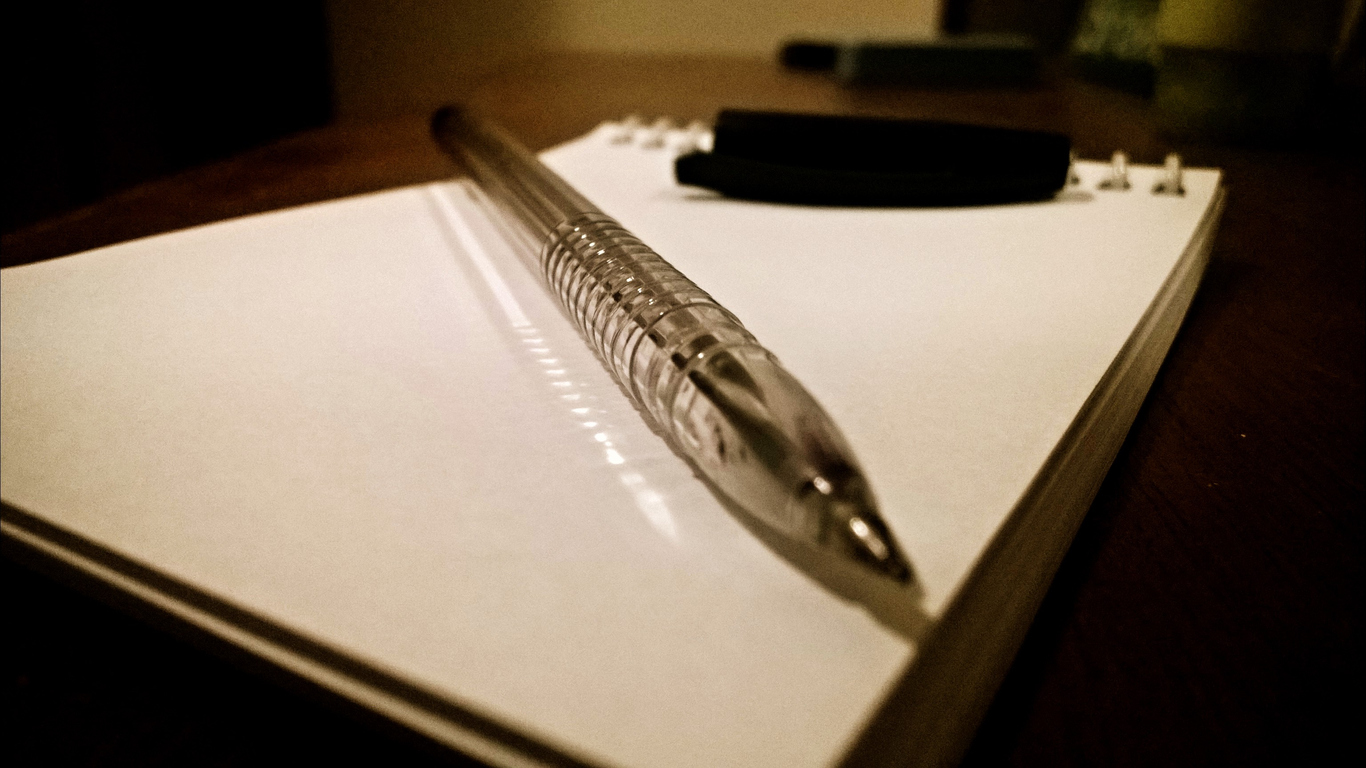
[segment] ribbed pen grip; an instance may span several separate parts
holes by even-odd
[[[579,330],[638,406],[681,443],[694,448],[697,438],[686,414],[688,404],[679,399],[692,401],[695,390],[683,385],[692,369],[723,351],[772,359],[739,320],[611,217],[591,211],[558,225],[548,238],[539,258],[545,280],[579,326]]]
[[[541,244],[538,266],[547,285],[634,404],[733,506],[795,540],[821,547],[903,582],[912,574],[876,509],[872,494],[844,438],[815,400],[729,312],[613,219],[609,218],[506,133],[458,108],[444,108],[433,116],[433,133],[440,144],[465,165],[505,215],[520,225],[517,240]]]

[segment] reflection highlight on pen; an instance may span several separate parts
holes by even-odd
[[[630,469],[628,461],[612,438],[611,425],[599,422],[607,412],[591,405],[592,395],[583,391],[584,383],[574,380],[570,370],[552,350],[543,333],[534,327],[491,258],[458,209],[446,195],[453,193],[431,184],[429,192],[450,229],[468,256],[521,343],[524,351],[547,377],[549,386],[560,403],[570,406],[563,411],[586,436],[597,444],[607,465],[619,469],[618,478],[650,526],[671,542],[679,543],[678,526],[665,498],[640,472]]]

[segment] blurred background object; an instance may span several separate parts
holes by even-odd
[[[915,38],[854,38],[847,40],[798,39],[783,45],[779,55],[780,60],[786,67],[815,71],[829,71],[843,84],[853,86],[885,86],[939,88],[1025,87],[1037,84],[1040,66],[1039,46],[1029,36],[1010,33],[983,33],[979,34],[944,34]]]
[[[941,25],[943,31],[950,34],[969,33],[1013,33],[1025,35],[1033,39],[1047,52],[1057,52],[1065,49],[1071,39],[1082,0],[944,0]]]
[[[1301,139],[1333,120],[1336,75],[1349,73],[1353,55],[1360,70],[1360,0],[1304,0],[1293,4],[1271,0],[1163,0],[1155,25],[1161,50],[1154,100],[1162,127],[1170,134],[1180,137],[1217,140],[1286,142]]]
[[[1070,47],[1071,61],[1080,76],[1144,96],[1152,95],[1159,56],[1156,34],[1156,23],[1160,0],[1088,0],[1081,9]]]

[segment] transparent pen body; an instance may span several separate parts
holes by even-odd
[[[533,265],[620,385],[637,406],[714,487],[740,509],[787,536],[859,560],[893,578],[908,580],[910,571],[877,513],[871,492],[844,439],[815,400],[742,325],[738,319],[612,218],[605,215],[498,130],[455,113],[444,127],[438,114],[436,132],[440,141],[444,130],[484,191],[519,223],[518,239],[536,250]]]

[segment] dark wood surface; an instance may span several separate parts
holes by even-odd
[[[706,119],[721,107],[772,108],[946,119],[1067,131],[1083,157],[1102,158],[1122,147],[1138,162],[1156,162],[1175,148],[1192,164],[1222,167],[1227,172],[1228,204],[1208,273],[1190,315],[965,760],[970,765],[1103,765],[1314,764],[1343,748],[1362,757],[1356,734],[1362,720],[1363,494],[1364,201],[1360,154],[1327,147],[1273,150],[1170,143],[1157,132],[1146,101],[1063,79],[1037,91],[847,91],[820,77],[783,73],[767,63],[738,60],[558,56],[510,68],[483,85],[468,101],[538,149],[571,138],[604,120],[632,113]],[[228,765],[303,761],[460,762],[297,682],[268,680],[221,646],[151,627],[7,561],[6,693],[3,753],[27,763]],[[151,183],[3,238],[6,266],[226,218],[447,177],[455,171],[428,140],[425,114],[366,124],[336,125],[293,136],[247,154]]]

